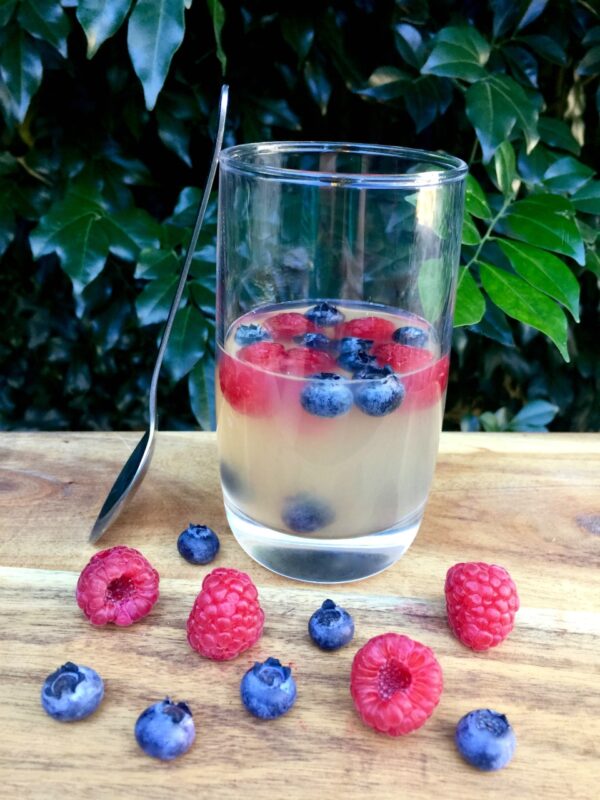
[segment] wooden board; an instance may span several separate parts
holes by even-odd
[[[227,529],[218,488],[215,441],[212,434],[161,433],[150,472],[129,509],[101,541],[102,548],[122,543],[139,548],[161,572],[161,599],[149,617],[129,629],[93,629],[82,616],[73,599],[77,576],[96,548],[87,543],[87,534],[111,483],[139,437],[135,434],[3,433],[0,442],[0,796],[27,798],[165,798],[173,795],[198,798],[438,798],[597,798],[600,779],[600,439],[598,435],[444,434],[433,488],[421,533],[404,559],[385,573],[360,583],[326,588],[297,583],[272,575],[245,556]],[[419,732],[399,739],[386,738],[364,727],[354,711],[347,686],[353,653],[371,636],[390,630],[401,631],[433,647],[442,665],[446,689],[436,713]],[[222,548],[217,563],[247,570],[257,583],[267,620],[264,635],[253,650],[224,665],[203,660],[186,644],[185,621],[207,568],[188,565],[176,553],[175,537],[191,521],[211,525],[221,534]],[[452,637],[445,622],[443,584],[447,568],[460,560],[484,560],[506,565],[519,587],[522,605],[516,629],[501,648],[474,655]],[[480,773],[464,764],[453,748],[453,729],[460,715],[483,705],[506,713],[516,730],[519,748],[511,765],[497,774]],[[143,708],[167,694],[192,705],[197,728],[197,744],[182,760],[166,765],[143,756],[133,737],[133,724]],[[44,676],[68,659],[95,667],[106,680],[106,699],[96,715],[71,726],[54,722],[41,711],[39,693]],[[289,715],[271,723],[261,723],[244,712],[239,699],[239,679],[248,666],[272,654],[293,665],[299,689],[298,702]],[[329,595],[355,616],[356,637],[350,648],[325,655],[311,645],[305,628],[311,612]]]

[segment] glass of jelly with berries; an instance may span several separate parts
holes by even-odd
[[[269,569],[295,579],[327,583],[359,580],[389,567],[406,551],[418,531],[434,474],[446,392],[467,165],[453,156],[395,147],[339,143],[283,142],[234,146],[221,153],[220,164],[217,297],[217,432],[222,489],[229,526],[245,551]]]

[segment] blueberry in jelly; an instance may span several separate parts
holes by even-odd
[[[377,417],[385,416],[399,407],[405,397],[405,388],[396,375],[392,374],[380,379],[365,380],[354,389],[354,401],[357,407],[367,415]]]
[[[332,345],[332,340],[323,334],[310,332],[294,337],[294,342],[299,345],[313,349],[318,350],[326,351],[330,349]]]
[[[330,418],[346,414],[351,408],[353,401],[353,395],[345,379],[334,373],[322,372],[312,376],[310,382],[302,390],[300,397],[300,402],[305,411],[316,416]]]
[[[368,339],[356,337],[343,337],[339,342],[338,348],[340,355],[354,354],[360,352],[368,352],[375,342],[371,339]]]
[[[341,353],[336,362],[343,368],[354,373],[365,368],[376,364],[376,357],[365,351],[362,351]]]
[[[305,316],[312,322],[319,327],[324,327],[336,325],[342,322],[345,318],[343,313],[338,310],[335,306],[323,300],[305,312]]]
[[[405,345],[420,347],[426,347],[429,342],[429,334],[424,330],[415,326],[403,326],[395,330],[392,337],[395,342]]]
[[[368,380],[379,378],[383,378],[394,373],[389,365],[381,366],[370,364],[359,369],[353,373],[353,379]]]
[[[327,503],[306,493],[301,493],[292,497],[286,498],[282,513],[282,520],[287,527],[296,533],[312,533],[330,524],[335,518],[334,512]]]
[[[252,323],[250,324],[243,324],[238,327],[235,334],[235,342],[240,345],[244,346],[272,340],[272,335],[261,325]]]

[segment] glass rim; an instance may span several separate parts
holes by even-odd
[[[461,158],[443,153],[399,146],[341,142],[312,141],[301,141],[261,142],[230,146],[221,152],[219,162],[222,168],[251,176],[304,183],[312,182],[333,185],[379,186],[383,187],[408,188],[437,185],[456,182],[464,179],[468,171],[468,165]],[[327,152],[354,153],[358,155],[393,156],[409,160],[437,165],[439,169],[411,172],[365,173],[336,172],[280,167],[251,162],[248,157],[256,154],[329,153]]]

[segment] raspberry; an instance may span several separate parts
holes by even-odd
[[[405,345],[393,343],[394,344],[381,344],[374,347],[373,353],[380,365],[390,365],[395,372],[400,373],[405,373],[415,371],[421,369],[432,362],[433,357],[431,352],[427,350]]]
[[[404,408],[425,407],[431,405],[439,400],[447,386],[449,373],[449,357],[445,356],[436,361],[429,367],[405,376],[401,379],[407,394],[407,402]]]
[[[76,592],[77,603],[92,624],[101,626],[111,622],[119,626],[128,626],[146,616],[157,601],[159,594],[159,574],[138,550],[124,546],[117,546],[96,553],[82,571],[78,580]]]
[[[257,589],[248,575],[233,568],[216,568],[204,578],[201,591],[197,597],[187,623],[187,637],[191,647],[207,658],[220,661],[232,659],[252,646],[259,638],[262,632],[264,621],[264,614],[259,603]]]
[[[243,363],[226,354],[221,357],[219,364],[219,384],[224,397],[235,410],[253,416],[261,416],[268,415],[272,410],[277,394],[277,387],[276,378],[268,373],[254,367],[247,363]],[[262,344],[248,346],[248,351],[253,347],[262,347]]]
[[[295,347],[287,351],[285,365],[285,370],[288,375],[305,376],[315,374],[321,372],[330,372],[336,369],[336,363],[332,356],[325,352],[316,350],[306,347]]]
[[[474,650],[482,651],[498,645],[506,638],[513,628],[515,615],[519,607],[519,600],[515,584],[506,570],[502,567],[481,562],[457,563],[447,571],[445,585],[446,605],[449,624],[453,632],[462,643]]]
[[[285,348],[281,344],[266,342],[262,342],[243,347],[238,353],[238,358],[242,361],[272,372],[276,372],[281,371],[285,356]]]
[[[341,336],[346,337],[355,337],[377,341],[383,341],[391,339],[395,329],[395,325],[390,321],[379,317],[372,316],[355,319],[344,323],[341,329]]]
[[[391,632],[371,638],[356,654],[353,661],[351,675],[351,692],[356,708],[364,723],[383,733],[394,736],[407,734],[422,726],[432,714],[439,701],[443,687],[442,670],[431,649],[403,635]]]
[[[269,318],[264,321],[264,326],[273,337],[287,339],[317,330],[314,324],[302,314],[297,312],[287,312],[275,315]]]

